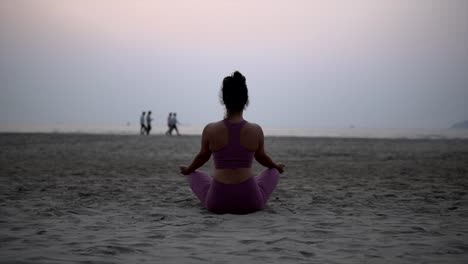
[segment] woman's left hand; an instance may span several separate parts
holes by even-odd
[[[180,171],[180,173],[184,175],[189,175],[190,173],[190,171],[189,171],[187,166],[181,165],[180,167],[179,165]]]
[[[275,168],[279,171],[280,175],[281,174],[284,172],[285,165],[280,163],[278,163]]]

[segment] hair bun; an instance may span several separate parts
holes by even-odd
[[[235,71],[232,75],[232,77],[235,82],[244,83],[245,83],[246,79],[239,71]]]

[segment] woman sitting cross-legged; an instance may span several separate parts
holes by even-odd
[[[226,109],[225,119],[206,125],[202,133],[201,150],[189,166],[180,166],[180,172],[188,177],[189,184],[192,190],[204,206],[211,212],[218,213],[246,214],[263,209],[269,197],[277,185],[280,173],[285,169],[283,164],[273,162],[271,158],[265,153],[263,130],[258,124],[248,122],[243,119],[243,111],[248,104],[248,91],[245,77],[237,71],[230,76],[224,78],[221,91],[223,103]],[[215,168],[212,176],[197,170],[209,160],[212,154]],[[267,168],[258,175],[254,175],[252,171],[252,162],[254,157],[259,163]]]

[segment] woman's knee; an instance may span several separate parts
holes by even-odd
[[[192,172],[188,175],[186,176],[190,179],[191,178],[199,178],[203,179],[212,178],[206,173],[202,171],[196,170]]]
[[[278,170],[275,168],[266,168],[265,170],[261,172],[259,176],[264,177],[273,177],[278,178],[280,174]]]
[[[279,174],[280,174],[278,170],[273,168],[268,168],[263,171],[257,176],[256,175],[255,179],[259,185],[267,189],[274,189],[278,183],[279,179]]]
[[[191,186],[196,185],[203,185],[211,183],[211,177],[207,174],[201,171],[195,171],[186,176]]]
[[[277,176],[279,176],[280,172],[279,173],[278,169],[274,168],[269,168],[268,170],[270,171],[268,172]]]
[[[207,194],[211,184],[211,177],[207,174],[201,171],[194,171],[187,176],[188,178],[189,183],[190,187],[192,190],[203,204],[205,203],[206,197]]]

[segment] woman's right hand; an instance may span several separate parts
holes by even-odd
[[[277,163],[275,167],[279,172],[281,175],[284,171],[285,165],[280,163]]]
[[[189,168],[188,170],[188,166],[186,166],[182,165],[178,167],[180,168],[180,173],[184,175],[189,175],[190,173]]]

